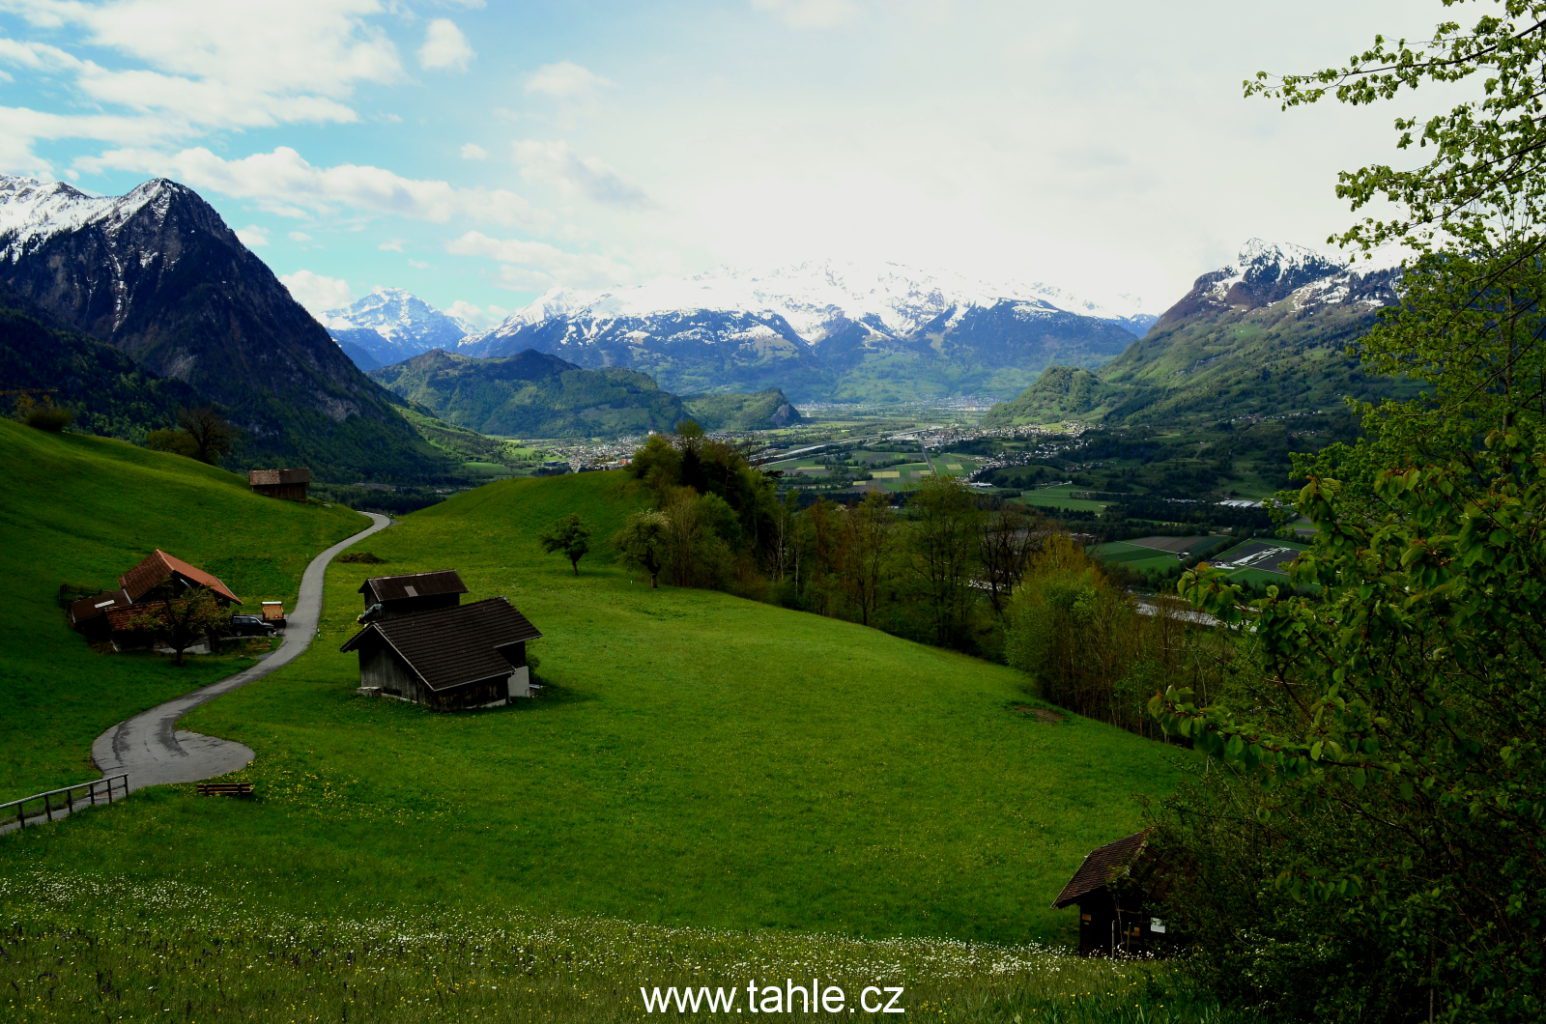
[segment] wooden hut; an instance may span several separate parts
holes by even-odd
[[[375,618],[340,648],[343,652],[358,651],[362,690],[394,696],[444,711],[492,706],[532,694],[525,644],[542,634],[502,596],[467,604]]]
[[[308,497],[308,489],[312,478],[308,467],[292,468],[256,469],[249,471],[249,487],[256,493],[279,499],[305,502]]]
[[[1076,903],[1080,914],[1079,953],[1085,956],[1150,955],[1163,950],[1170,937],[1164,919],[1155,915],[1151,900],[1155,883],[1153,859],[1148,850],[1149,829],[1125,837],[1089,853],[1052,905],[1057,910]]]
[[[360,586],[359,591],[363,596],[364,610],[358,621],[364,622],[457,606],[468,588],[454,569],[412,574],[369,578]]]

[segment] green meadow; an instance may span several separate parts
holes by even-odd
[[[1184,753],[1075,716],[1050,724],[1015,707],[1032,703],[1017,672],[852,625],[710,592],[651,588],[617,563],[606,539],[639,502],[618,473],[495,482],[414,514],[363,543],[384,565],[334,564],[318,642],[286,669],[197,710],[182,725],[252,746],[254,801],[197,798],[190,787],[163,788],[57,826],[0,837],[6,959],[0,959],[0,1005],[31,1019],[160,1015],[159,997],[125,994],[154,983],[176,1019],[262,1019],[263,992],[282,994],[283,1019],[419,1019],[637,1019],[639,983],[744,983],[748,970],[905,978],[923,1019],[1182,1020],[1204,1013],[1149,966],[1092,964],[1048,950],[1073,943],[1073,911],[1051,911],[1051,899],[1088,850],[1140,826],[1143,801],[1164,795],[1186,767]],[[114,720],[232,669],[228,663],[174,670],[162,660],[92,654],[65,626],[52,598],[60,576],[110,577],[157,543],[220,574],[240,592],[289,597],[307,557],[360,522],[349,512],[256,499],[229,474],[107,442],[37,434],[0,424],[9,483],[0,506],[13,541],[16,609],[0,636],[10,696],[5,709],[6,784],[16,791],[85,777],[90,739]],[[532,648],[545,694],[518,707],[451,716],[356,694],[356,662],[337,648],[352,633],[365,575],[458,568],[475,597],[505,594],[546,633]],[[598,539],[578,578],[534,539],[557,516],[578,511]],[[127,920],[140,921],[143,943],[123,937]],[[211,988],[230,971],[231,999]]]
[[[4,666],[4,700],[0,702],[0,736],[4,736],[4,756],[0,756],[0,801],[96,777],[89,758],[91,741],[108,727],[140,710],[239,670],[248,662],[230,658],[192,659],[183,669],[158,656],[96,654],[70,628],[56,598],[60,584],[93,589],[114,588],[119,576],[158,546],[214,573],[251,605],[266,597],[292,603],[304,566],[317,551],[361,528],[364,519],[349,510],[262,499],[250,494],[244,478],[182,458],[148,451],[117,441],[77,435],[51,436],[0,418],[0,570],[12,594],[0,619],[0,653]]]

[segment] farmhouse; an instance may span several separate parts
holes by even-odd
[[[409,614],[393,614],[374,619],[341,647],[342,652],[358,651],[362,689],[414,701],[442,711],[485,707],[532,695],[525,645],[542,634],[502,596],[463,605],[454,603],[459,594],[453,594],[451,605]]]
[[[1149,831],[1144,830],[1091,851],[1052,904],[1055,910],[1077,903],[1080,915],[1079,952],[1082,956],[1151,954],[1166,943],[1167,931],[1164,919],[1152,915],[1149,904],[1154,882],[1153,859],[1148,850]]]
[[[359,589],[364,599],[364,611],[358,620],[364,622],[456,606],[468,589],[455,570],[440,570],[414,574],[371,578],[366,580]]]
[[[157,548],[153,553],[120,577],[119,588],[76,600],[70,604],[68,614],[71,625],[93,642],[101,642],[122,634],[143,632],[135,620],[142,618],[147,606],[202,588],[207,589],[221,606],[241,605],[241,600],[217,577]]]
[[[275,498],[303,502],[307,500],[311,474],[308,468],[279,468],[275,469],[256,469],[249,471],[249,487],[256,493]]]

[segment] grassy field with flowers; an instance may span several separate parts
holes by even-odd
[[[593,917],[546,917],[516,913],[492,917],[461,908],[424,915],[383,908],[368,916],[275,913],[260,887],[235,880],[216,892],[169,881],[131,885],[88,875],[0,875],[0,1019],[45,1023],[87,1021],[369,1022],[373,1024],[414,1024],[425,1021],[532,1021],[590,1024],[658,1019],[703,1020],[745,1019],[744,1013],[693,1012],[648,1016],[640,988],[774,984],[837,986],[855,1002],[866,987],[902,989],[893,1005],[906,1015],[800,1013],[806,1021],[893,1020],[1067,1024],[1246,1024],[1222,1014],[1207,996],[1191,991],[1161,964],[1082,959],[1039,944],[998,945],[925,938],[871,940],[825,934],[659,927]]]
[[[47,434],[0,417],[0,572],[9,596],[0,619],[0,662],[5,670],[0,708],[0,802],[95,777],[89,745],[104,729],[138,711],[237,671],[250,662],[232,658],[198,658],[179,669],[162,657],[96,654],[72,631],[55,599],[61,584],[98,590],[115,586],[119,575],[159,546],[216,574],[254,607],[261,597],[293,601],[304,566],[317,551],[359,529],[362,518],[345,509],[276,501],[251,494],[243,477],[185,459],[102,438]]]
[[[798,976],[818,968],[867,983],[881,966],[907,982],[911,1015],[958,1020],[1210,1020],[1151,967],[1089,964],[1050,951],[1073,942],[1073,911],[1050,911],[1050,900],[1087,851],[1140,825],[1143,801],[1170,788],[1186,754],[1075,716],[1053,724],[1022,712],[1029,701],[1014,671],[844,623],[707,592],[650,588],[617,564],[605,540],[637,501],[616,473],[494,483],[413,515],[365,543],[382,565],[335,564],[318,642],[292,666],[197,711],[184,726],[248,743],[259,756],[244,774],[259,794],[251,802],[197,798],[190,787],[160,789],[54,827],[0,837],[0,996],[27,1019],[264,1019],[265,1000],[290,1000],[278,1019],[637,1019],[639,984],[743,984],[749,969]],[[505,594],[547,634],[533,646],[545,695],[518,707],[451,716],[356,695],[356,661],[336,649],[351,633],[365,575],[456,567],[477,597]],[[534,538],[570,510],[584,516],[599,541],[577,579]],[[100,497],[108,508],[118,467],[98,466]],[[191,554],[219,571],[218,533]],[[99,682],[118,670],[118,660],[99,659]],[[30,727],[13,709],[8,727]]]

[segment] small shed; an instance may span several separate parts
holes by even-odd
[[[249,487],[256,493],[275,498],[303,502],[307,500],[309,487],[312,477],[309,468],[297,467],[295,468],[255,469],[249,471]]]
[[[448,711],[492,706],[532,695],[525,643],[542,635],[506,598],[495,597],[468,604],[375,619],[342,646],[342,652],[358,651],[362,688],[424,704],[435,710]]]
[[[461,596],[469,591],[456,570],[439,570],[413,574],[369,578],[361,586],[358,591],[363,595],[364,611],[358,619],[362,622],[459,606]]]
[[[1164,919],[1156,915],[1152,900],[1154,884],[1154,858],[1148,854],[1151,830],[1145,830],[1107,844],[1089,853],[1053,903],[1054,910],[1077,904],[1080,913],[1079,954],[1086,956],[1151,955],[1163,949],[1170,937]]]

